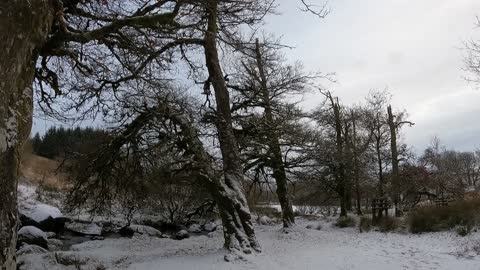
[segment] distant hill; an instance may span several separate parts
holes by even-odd
[[[58,170],[60,163],[59,161],[50,159],[33,154],[25,154],[20,165],[20,175],[26,178],[30,182],[34,184],[40,184],[43,186],[49,186],[58,189],[64,189],[66,186],[66,174]]]

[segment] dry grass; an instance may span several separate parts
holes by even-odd
[[[61,172],[57,170],[60,164],[60,162],[35,155],[34,154],[24,153],[20,167],[20,174],[27,179],[32,183],[42,186],[48,189],[64,190],[66,187],[66,174]]]
[[[472,199],[468,200],[458,201],[447,206],[438,207],[434,206],[429,206],[421,207],[410,213],[408,219],[410,227],[410,231],[414,233],[428,232],[432,232],[452,229],[458,226],[465,226],[470,229],[471,228],[480,225],[480,199]]]

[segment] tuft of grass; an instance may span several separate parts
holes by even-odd
[[[455,230],[458,235],[463,237],[469,234],[470,234],[470,233],[472,229],[470,226],[465,225],[461,225],[456,227],[455,226]]]
[[[353,227],[356,225],[356,222],[354,218],[350,216],[343,216],[338,218],[335,224],[335,226],[340,228]]]
[[[467,226],[471,228],[480,224],[480,199],[473,200],[469,200],[459,201],[450,205],[437,207],[435,206],[421,207],[410,213],[408,217],[408,224],[411,232],[414,233],[431,232],[442,231],[452,229],[458,226]]]

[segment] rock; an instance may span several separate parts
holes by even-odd
[[[47,237],[48,239],[56,237],[57,234],[54,232],[46,232]]]
[[[92,236],[97,235],[97,236],[101,235],[102,231],[102,228],[94,223],[73,222],[68,222],[65,224],[65,228],[75,233],[86,236]]]
[[[108,221],[102,223],[102,235],[108,234],[114,232],[117,227],[112,222]]]
[[[129,226],[134,232],[138,233],[151,236],[155,236],[159,237],[162,235],[161,231],[158,230],[152,227],[144,225],[131,225]]]
[[[131,225],[122,227],[119,232],[122,236],[127,237],[131,237],[136,233],[143,235],[161,237],[162,235],[161,231],[158,230],[152,227],[144,225],[139,225],[133,224]]]
[[[64,230],[65,226],[65,224],[68,219],[63,217],[59,217],[55,218],[50,217],[39,223],[39,228],[40,228],[45,231],[49,231],[57,233],[59,233]]]
[[[46,253],[49,251],[39,246],[35,245],[33,245],[25,244],[20,247],[20,248],[16,253],[17,257],[18,256],[26,254]]]
[[[39,223],[49,218],[54,218],[52,219],[63,217],[63,216],[59,209],[53,206],[47,205],[48,204],[37,203],[33,208],[28,216],[32,219]]]
[[[20,247],[23,243],[40,246],[45,249],[49,249],[48,248],[47,236],[46,233],[39,229],[33,226],[24,226],[18,231],[18,235],[17,248]]]
[[[22,226],[34,226],[43,230],[44,231],[50,231],[58,233],[64,229],[65,223],[68,220],[62,214],[58,208],[46,204],[38,203],[30,209],[25,209],[20,211],[20,220]]]
[[[189,238],[190,237],[188,231],[184,230],[182,230],[178,231],[175,235],[175,239],[180,240],[187,238]]]
[[[48,244],[48,247],[50,251],[54,251],[61,250],[61,249],[63,246],[63,241],[58,239],[49,239],[47,240]]]
[[[125,226],[123,227],[119,230],[119,234],[124,237],[132,237],[134,235],[135,231],[129,226]]]
[[[273,223],[272,219],[271,219],[266,216],[262,216],[257,219],[257,223],[261,225],[271,225]]]
[[[32,219],[26,215],[22,213],[19,213],[20,225],[20,227],[29,226],[34,226],[38,228],[40,227],[39,223]]]
[[[205,231],[210,232],[212,232],[216,230],[218,225],[214,222],[212,221],[207,223],[206,223],[203,227]]]
[[[73,269],[84,269],[82,266],[86,265],[88,262],[92,260],[90,257],[84,256],[80,256],[79,254],[75,253],[71,253],[57,252],[59,253],[55,253],[55,258],[58,264],[60,264],[66,266],[71,266],[76,267]]]
[[[189,226],[187,231],[190,233],[200,233],[201,231],[201,226],[198,224],[193,224]]]

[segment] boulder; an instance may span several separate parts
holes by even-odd
[[[125,226],[123,227],[119,230],[119,234],[124,237],[132,237],[134,235],[135,231],[129,226]]]
[[[266,216],[262,216],[257,219],[257,224],[262,225],[270,225],[274,223],[273,220]]]
[[[30,213],[29,217],[39,223],[49,218],[54,218],[52,219],[63,217],[63,216],[59,209],[56,207],[41,203],[37,203],[30,212]]]
[[[18,235],[17,248],[21,247],[22,244],[26,244],[35,245],[39,246],[45,249],[48,249],[48,244],[47,237],[46,233],[36,227],[32,226],[24,226],[18,231]]]
[[[48,247],[50,251],[54,251],[61,250],[63,246],[64,245],[62,240],[56,239],[49,239],[47,240],[48,244]]]
[[[30,209],[25,209],[20,211],[20,221],[22,226],[34,226],[44,231],[49,231],[57,233],[61,232],[64,229],[65,223],[67,220],[62,214],[58,208],[45,204],[37,203]]]
[[[68,222],[65,224],[65,228],[77,234],[85,236],[93,236],[97,235],[97,236],[101,235],[102,231],[101,227],[94,223],[77,222],[73,221],[75,222]]]
[[[39,228],[45,231],[59,233],[64,230],[65,226],[65,224],[68,219],[63,217],[51,218],[53,217],[49,217],[43,221],[39,223]]]
[[[180,240],[187,238],[191,237],[190,236],[188,232],[189,231],[183,230],[178,231],[175,235],[175,239]]]
[[[47,250],[39,246],[35,245],[23,244],[18,250],[16,253],[17,257],[18,256],[26,254],[46,253],[48,252]]]
[[[121,236],[131,236],[135,233],[152,236],[161,237],[162,235],[161,231],[158,230],[152,227],[144,225],[138,225],[135,224],[127,226],[123,227],[120,231]]]
[[[200,233],[202,230],[200,225],[198,224],[193,224],[189,226],[187,231],[190,233]]]
[[[216,230],[218,225],[213,221],[209,221],[211,222],[208,222],[203,226],[204,230],[208,232],[212,232]]]

